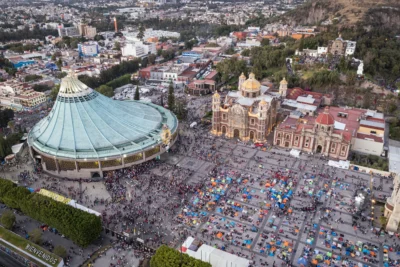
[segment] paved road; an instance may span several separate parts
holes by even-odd
[[[9,266],[18,267],[24,267],[24,265],[17,261],[7,254],[0,250],[0,267],[11,267]]]

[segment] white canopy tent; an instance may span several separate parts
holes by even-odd
[[[290,155],[294,157],[299,158],[300,156],[300,151],[295,149],[293,149],[290,151]]]
[[[190,247],[195,240],[194,238],[189,236],[183,244],[182,247],[182,251],[190,256],[203,261],[210,263],[214,267],[227,267],[225,266],[234,267],[249,267],[250,261],[244,258],[242,258],[219,249],[203,244],[194,251]]]
[[[344,169],[349,169],[350,167],[350,161],[342,161],[344,160],[337,161],[329,160],[328,163],[328,165],[334,167]]]

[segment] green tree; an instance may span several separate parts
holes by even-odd
[[[1,219],[1,223],[6,229],[11,230],[13,227],[16,220],[16,217],[12,211],[8,210],[6,210],[2,215],[0,221]]]
[[[116,41],[114,44],[114,50],[120,51],[121,50],[121,46],[119,42]]]
[[[226,82],[233,78],[239,77],[239,76],[243,71],[243,73],[247,73],[247,65],[246,61],[242,60],[239,60],[235,57],[231,57],[233,58],[223,60],[217,64],[217,71],[221,74],[221,78],[222,82]]]
[[[42,78],[42,76],[34,74],[33,75],[29,75],[25,76],[24,81],[25,79],[25,83],[26,82],[36,81]]]
[[[102,85],[95,90],[97,91],[105,96],[110,97],[114,96],[114,92],[112,87],[106,85]]]
[[[304,49],[304,36],[303,34],[300,40],[299,46],[299,50],[301,53]]]
[[[79,41],[76,39],[75,39],[71,41],[70,44],[70,48],[75,49],[78,47]]]
[[[246,57],[250,56],[250,49],[244,49],[241,53],[242,56]]]
[[[371,89],[367,89],[364,93],[363,100],[363,108],[368,109],[370,109],[372,104],[372,94]]]
[[[151,65],[155,64],[156,56],[157,55],[151,54],[148,56],[148,63]]]
[[[56,63],[57,66],[60,71],[63,65],[62,58],[59,58],[57,62]]]
[[[185,119],[187,115],[187,110],[185,101],[179,100],[177,101],[176,102],[175,109],[175,113],[178,119],[181,120]]]
[[[51,225],[67,237],[80,246],[87,246],[99,237],[102,230],[101,219],[95,215],[86,212],[54,200],[36,193],[32,193],[24,187],[19,187],[11,181],[3,179],[0,179],[0,201],[9,207],[14,208],[21,211],[28,216],[45,224]]]
[[[3,158],[12,153],[11,147],[10,146],[8,142],[4,139],[3,135],[0,135],[0,158]]]
[[[67,254],[67,252],[65,248],[66,247],[64,247],[60,245],[59,245],[55,247],[53,251],[53,253],[61,257],[62,258],[66,258]]]
[[[263,38],[261,42],[261,46],[269,46],[270,44],[270,40],[267,38]]]
[[[95,41],[99,41],[104,40],[104,37],[102,35],[98,35],[98,33],[94,38]]]
[[[236,53],[235,49],[233,47],[229,47],[225,52],[225,54],[230,55],[232,55]]]
[[[55,101],[59,92],[60,86],[61,85],[55,85],[52,89],[49,96],[53,102],[54,101]]]
[[[173,83],[171,82],[169,86],[168,93],[168,106],[169,110],[174,111],[175,107],[175,99]]]
[[[33,229],[30,233],[29,231],[29,240],[34,243],[40,245],[42,242],[42,231],[40,229],[36,228],[37,229]]]
[[[144,24],[140,24],[139,29],[139,33],[138,31],[137,37],[139,40],[143,40],[144,36],[145,29],[143,25]]]
[[[150,267],[164,267],[168,266],[193,267],[211,267],[211,264],[194,258],[184,253],[182,255],[179,251],[162,244],[157,250],[155,254],[151,259],[150,263]]]
[[[139,86],[137,86],[135,91],[134,100],[140,100],[140,95]]]
[[[10,128],[11,132],[14,133],[15,127],[15,122],[13,121],[9,121],[8,124],[8,128]]]
[[[340,59],[338,66],[338,69],[342,72],[344,72],[348,70],[348,64],[345,57],[343,55]]]
[[[346,77],[346,84],[349,85],[355,85],[355,84],[357,80],[357,74],[355,72],[351,71],[350,73],[349,71]]]

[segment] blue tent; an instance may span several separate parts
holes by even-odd
[[[303,266],[307,265],[308,262],[307,261],[304,257],[302,257],[298,259],[297,264],[301,265],[305,265]]]

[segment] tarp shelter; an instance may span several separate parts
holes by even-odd
[[[290,155],[294,157],[299,158],[300,154],[300,151],[298,150],[293,149],[290,151]]]
[[[219,249],[203,244],[195,251],[191,250],[190,246],[195,240],[194,238],[189,236],[185,241],[182,246],[182,247],[186,248],[186,251],[183,250],[183,252],[194,258],[210,263],[212,267],[228,266],[243,267],[247,267],[250,265],[250,261]]]
[[[24,145],[24,143],[21,143],[19,144],[14,145],[10,148],[12,149],[12,153],[17,155],[21,152]]]
[[[77,203],[76,202],[75,200],[72,200],[67,204],[73,207],[89,213],[92,214],[93,214],[97,216],[101,216],[101,213],[98,212],[94,210],[88,208],[84,206]]]
[[[344,169],[349,169],[350,167],[350,161],[345,161],[341,160],[339,161],[329,160],[328,163],[328,165],[334,167]]]

